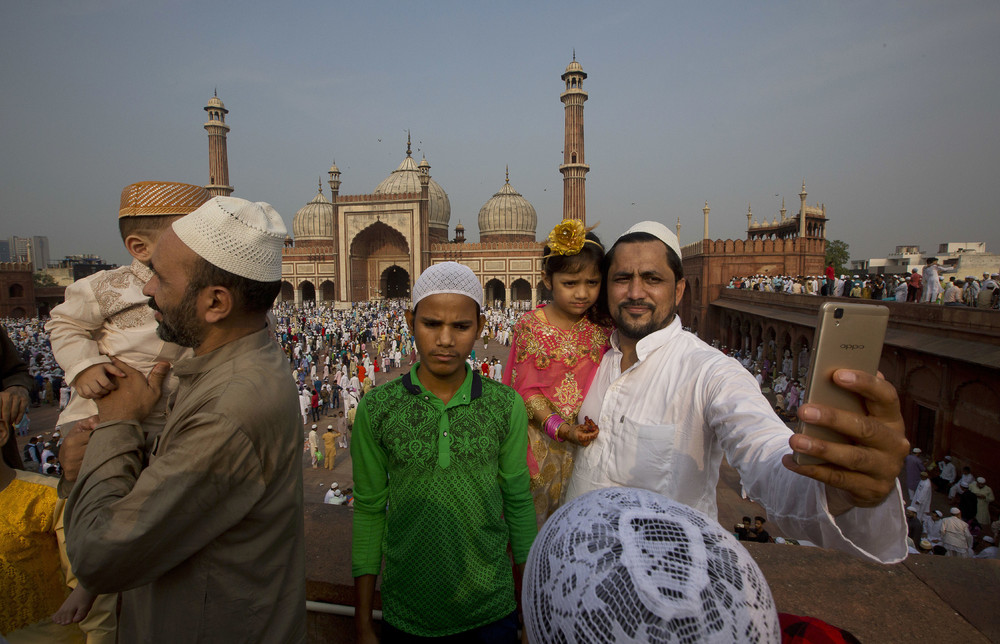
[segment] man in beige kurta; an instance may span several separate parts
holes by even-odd
[[[298,401],[285,356],[266,328],[266,314],[280,288],[280,260],[285,228],[271,206],[218,196],[165,231],[152,259],[154,274],[145,289],[159,320],[159,337],[194,349],[194,356],[172,365],[180,386],[166,426],[147,454],[140,421],[156,401],[169,366],[160,362],[146,378],[117,359],[113,363],[126,374],[113,391],[97,401],[101,421],[92,432],[74,429],[61,450],[68,481],[76,480],[67,504],[67,545],[77,576],[87,588],[97,592],[122,592],[120,642],[305,642],[304,532]]]

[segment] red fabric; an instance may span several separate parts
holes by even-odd
[[[781,628],[782,640],[783,644],[860,644],[859,640],[847,631],[834,626],[816,618],[779,613],[779,621]]]

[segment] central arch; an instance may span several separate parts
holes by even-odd
[[[351,241],[349,262],[350,270],[348,288],[352,301],[358,302],[387,297],[383,281],[385,272],[393,267],[410,266],[409,245],[402,233],[379,221],[364,229]],[[409,273],[401,268],[406,275],[406,290],[409,291]]]
[[[401,267],[396,265],[392,265],[383,271],[380,280],[380,290],[384,297],[388,299],[408,298],[410,295],[410,280],[409,273]]]

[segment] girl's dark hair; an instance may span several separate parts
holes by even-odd
[[[549,277],[558,272],[571,273],[578,273],[588,264],[594,263],[600,270],[604,255],[604,248],[596,234],[592,232],[586,232],[586,239],[594,243],[584,243],[580,252],[574,255],[566,255],[554,254],[547,243],[542,253],[545,257],[543,261],[543,272]]]
[[[591,321],[601,326],[611,326],[612,322],[607,305],[607,278],[604,247],[597,235],[592,232],[586,232],[586,239],[593,243],[584,243],[580,252],[574,255],[565,255],[553,254],[548,243],[544,248],[543,272],[550,280],[555,273],[577,273],[583,270],[586,265],[593,263],[601,275],[601,285],[598,300],[584,315]]]

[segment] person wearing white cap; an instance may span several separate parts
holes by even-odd
[[[928,472],[925,471],[920,474],[920,481],[911,500],[911,504],[917,508],[917,517],[923,522],[926,515],[930,512],[930,508],[932,493],[932,486]]]
[[[921,458],[922,451],[920,448],[914,447],[911,452],[904,458],[904,465],[906,477],[906,485],[908,493],[908,498],[912,499],[916,491],[917,486],[920,481],[920,474],[927,470]]]
[[[67,548],[77,576],[87,588],[99,592],[122,592],[119,641],[238,641],[305,642],[304,534],[298,400],[284,353],[266,329],[266,316],[280,288],[282,249],[287,230],[272,206],[231,197],[215,197],[164,231],[151,258],[153,276],[143,289],[156,313],[159,338],[192,348],[194,355],[172,365],[181,382],[165,427],[147,454],[140,422],[160,397],[162,383],[170,365],[159,362],[147,377],[116,359],[112,363],[126,375],[117,380],[117,388],[96,402],[101,421],[89,436],[71,432],[62,446],[67,483],[74,483],[66,508]]]
[[[974,556],[975,558],[986,559],[996,559],[1000,558],[1000,550],[995,544],[995,539],[990,536],[984,536],[981,541],[982,545],[981,549]]]
[[[860,372],[838,370],[836,383],[866,399],[868,416],[860,417],[818,405],[801,405],[797,415],[850,437],[858,445],[836,445],[792,433],[776,415],[751,374],[737,362],[683,329],[677,311],[685,291],[679,244],[673,232],[658,222],[642,222],[627,230],[607,253],[608,308],[617,327],[578,414],[596,420],[600,433],[587,449],[578,451],[567,493],[567,500],[603,486],[644,487],[716,517],[716,487],[723,455],[739,472],[748,496],[764,503],[768,520],[785,534],[875,560],[895,562],[906,556],[904,509],[896,480],[908,448],[897,397],[891,383]],[[793,451],[822,457],[835,465],[798,466],[793,460]],[[867,439],[856,434],[861,426],[871,429]],[[863,468],[843,475],[854,463],[863,463]]]
[[[313,469],[317,469],[318,465],[319,441],[317,429],[317,425],[313,423],[308,434],[308,441],[310,449],[311,462],[311,466]]]
[[[995,499],[992,489],[987,485],[985,477],[977,477],[975,481],[969,487],[969,491],[973,493],[977,498],[977,505],[976,520],[981,526],[986,527],[991,524],[990,505]]]
[[[773,596],[762,572],[746,548],[712,518],[685,505],[641,488],[614,488],[591,491],[558,509],[541,529],[529,554],[522,589],[522,604],[527,640],[535,644],[565,643],[698,642],[782,642],[781,627]]]
[[[330,489],[326,493],[324,499],[324,504],[333,504],[333,499],[336,493],[340,492],[338,482],[331,483]]]
[[[973,538],[968,525],[961,517],[961,511],[956,507],[951,507],[949,516],[941,521],[941,535],[942,545],[947,549],[947,556],[967,558],[971,556],[973,542]]]
[[[941,539],[941,521],[944,515],[940,510],[935,510],[924,517],[923,526],[923,530],[926,538],[936,545],[940,543]]]
[[[941,281],[941,274],[955,271],[956,267],[943,268],[938,262],[938,257],[930,257],[925,260],[926,264],[922,271],[923,283],[923,290],[920,301],[922,303],[928,303],[935,304],[942,292]]]
[[[382,635],[385,641],[407,641],[408,636],[427,637],[453,636],[449,641],[517,642],[517,619],[511,558],[521,568],[537,531],[527,465],[527,413],[518,392],[473,370],[465,362],[484,325],[482,284],[470,268],[454,262],[443,262],[427,268],[413,284],[411,309],[405,313],[421,360],[401,377],[380,386],[359,402],[350,449],[353,462],[354,496],[352,567],[357,596],[355,623],[359,641],[375,641],[372,613],[376,577],[385,565],[381,591],[384,617]]]

